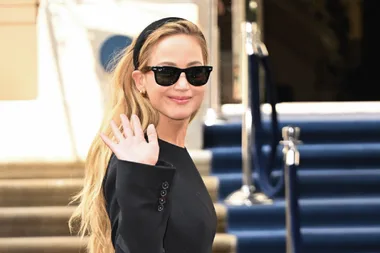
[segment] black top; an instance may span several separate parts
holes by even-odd
[[[216,214],[213,203],[200,175],[186,148],[179,147],[159,139],[160,150],[158,163],[153,166],[119,160],[112,154],[103,186],[106,203],[106,207],[112,228],[112,240],[116,253],[211,253],[217,222]]]

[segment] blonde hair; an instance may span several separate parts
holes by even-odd
[[[111,226],[105,206],[105,200],[103,192],[103,181],[112,152],[104,143],[101,138],[97,135],[90,146],[85,165],[84,185],[81,191],[73,197],[71,203],[80,202],[69,220],[69,227],[72,234],[75,226],[79,235],[83,237],[88,235],[87,248],[87,252],[92,253],[112,253],[114,250],[111,240]],[[123,113],[129,117],[134,113],[140,118],[143,129],[146,130],[147,126],[152,123],[157,126],[159,119],[159,112],[153,108],[148,98],[141,95],[134,82],[132,76],[134,70],[133,59],[133,49],[136,43],[136,38],[120,55],[113,71],[113,76],[110,88],[109,98],[106,105],[104,117],[99,130],[111,138],[113,138],[111,129],[109,125],[112,118],[120,127],[120,119],[119,115]],[[208,60],[207,45],[204,36],[198,27],[194,24],[186,20],[167,23],[151,33],[148,37],[140,51],[139,58],[140,65],[139,69],[145,68],[148,62],[150,53],[154,45],[161,39],[170,35],[183,34],[194,36],[198,41],[201,47],[205,64]],[[194,118],[196,111],[192,116],[190,120]]]

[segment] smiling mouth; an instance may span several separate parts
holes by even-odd
[[[192,98],[190,97],[169,97],[170,99],[178,104],[185,104]]]

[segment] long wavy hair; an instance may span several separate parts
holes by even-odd
[[[88,235],[87,246],[87,252],[92,253],[111,253],[115,252],[111,241],[111,225],[107,213],[105,205],[105,198],[103,193],[102,184],[107,168],[112,151],[105,145],[101,138],[97,135],[94,139],[89,149],[85,164],[85,174],[83,187],[79,193],[73,197],[71,203],[79,203],[76,208],[69,221],[69,226],[71,233],[77,232],[83,238]],[[120,53],[116,61],[117,63],[113,69],[112,76],[107,96],[103,119],[99,130],[111,138],[114,138],[109,124],[112,118],[121,128],[121,123],[119,115],[123,113],[130,117],[135,113],[140,119],[144,132],[149,124],[153,124],[157,126],[159,119],[159,113],[151,104],[148,97],[141,95],[134,82],[131,74],[134,70],[133,59],[133,50],[136,40],[133,40],[131,44]],[[203,34],[199,28],[191,22],[186,20],[167,23],[151,33],[142,47],[139,55],[140,69],[146,67],[153,47],[159,40],[170,35],[184,34],[196,37],[201,47],[204,60],[204,64],[208,62],[207,44]],[[196,112],[191,117],[191,121],[195,116]]]

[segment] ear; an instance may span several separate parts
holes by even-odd
[[[135,83],[137,89],[141,92],[141,91],[146,89],[145,88],[144,76],[142,72],[138,70],[136,70],[132,72],[132,77]]]

